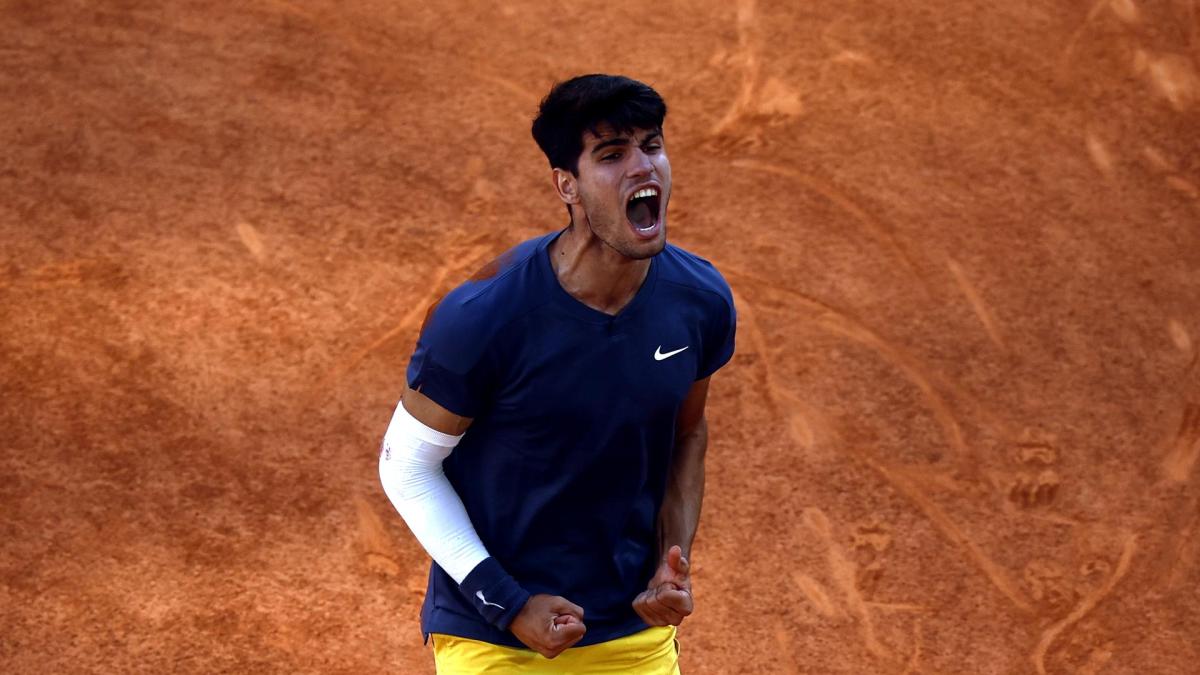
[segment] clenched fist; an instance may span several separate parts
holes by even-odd
[[[632,603],[635,610],[644,621],[651,626],[680,625],[684,618],[693,612],[693,604],[688,561],[683,557],[681,548],[675,544],[664,556],[656,573],[649,583],[647,590],[639,594]]]
[[[552,659],[568,648],[577,643],[586,633],[586,627],[583,622],[584,610],[562,597],[543,594],[537,594],[532,596],[511,623],[509,629],[520,641],[546,658]]]

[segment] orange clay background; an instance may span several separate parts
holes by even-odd
[[[528,122],[552,82],[584,71],[622,72],[654,84],[671,105],[666,131],[675,179],[669,238],[717,263],[733,286],[740,313],[737,356],[712,380],[707,498],[694,558],[698,612],[681,628],[685,673],[1193,673],[1200,660],[1200,67],[1200,16],[1193,0],[730,2],[490,3],[393,1],[106,2],[11,0],[0,3],[0,510],[0,672],[432,672],[417,624],[428,560],[379,489],[376,458],[426,306],[508,246],[565,224]]]

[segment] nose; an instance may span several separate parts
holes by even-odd
[[[653,165],[648,154],[639,148],[635,148],[630,154],[630,164],[628,173],[631,178],[639,178],[649,176],[653,169]]]

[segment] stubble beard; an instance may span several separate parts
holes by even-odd
[[[606,236],[592,224],[597,221],[593,216],[595,211],[588,205],[588,201],[585,197],[581,202],[584,214],[585,225],[592,234],[606,246],[626,258],[633,260],[640,260],[652,258],[665,248],[665,232],[666,228],[665,215],[661,224],[663,235],[651,249],[650,242],[645,242],[646,246],[639,249],[637,241],[630,241],[622,236],[633,238],[632,232],[626,232],[630,227],[623,215],[618,215],[617,222],[608,229],[612,238]]]

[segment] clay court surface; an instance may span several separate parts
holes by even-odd
[[[0,671],[11,673],[130,672],[432,672],[416,623],[428,560],[379,489],[375,461],[426,306],[510,245],[566,224],[527,124],[550,84],[578,72],[622,72],[656,85],[671,106],[665,133],[675,175],[669,239],[715,262],[733,286],[739,310],[738,354],[712,381],[707,500],[695,552],[697,612],[681,629],[685,673],[1194,673],[1200,655],[1200,16],[1192,0],[960,2],[613,2],[589,7],[533,2],[38,2],[0,2],[0,538]]]

